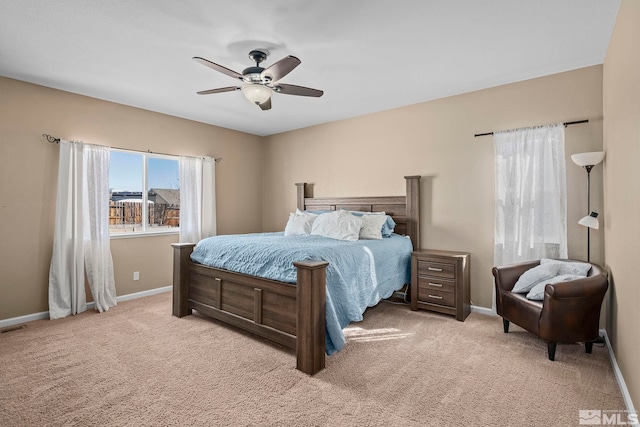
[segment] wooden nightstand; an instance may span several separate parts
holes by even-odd
[[[470,254],[462,252],[422,249],[412,252],[411,273],[411,310],[423,309],[453,315],[460,321],[464,321],[470,312]]]

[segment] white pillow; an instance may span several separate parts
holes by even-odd
[[[288,222],[285,228],[284,235],[286,236],[290,236],[307,235],[311,233],[312,225],[317,217],[317,215],[311,214],[304,214],[290,213]]]
[[[313,223],[311,231],[311,235],[317,235],[340,240],[354,241],[358,240],[360,230],[363,224],[362,219],[351,215],[348,211],[341,210],[318,215]]]
[[[584,277],[586,277],[591,267],[590,263],[578,262],[567,262],[558,260],[542,258],[540,261],[541,264],[547,264],[554,263],[559,265],[558,275],[578,275]]]
[[[547,280],[540,282],[533,287],[525,297],[531,300],[537,300],[541,301],[544,300],[544,294],[545,288],[547,284],[552,284],[583,278],[586,276],[567,274],[562,274],[564,275],[559,275]]]
[[[382,227],[385,223],[387,219],[386,213],[382,212],[383,213],[370,214],[366,214],[358,218],[362,220],[363,225],[359,233],[359,239],[377,239],[381,240],[383,238],[382,233]]]
[[[528,270],[522,274],[514,286],[511,292],[518,293],[524,293],[529,291],[538,283],[549,279],[556,276],[559,268],[558,263],[548,263],[542,264]]]

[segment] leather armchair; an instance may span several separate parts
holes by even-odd
[[[599,338],[599,321],[602,302],[608,287],[607,272],[599,265],[591,263],[591,268],[585,278],[553,284],[546,284],[543,301],[528,300],[525,295],[511,292],[519,277],[526,271],[540,264],[539,260],[518,264],[493,268],[492,272],[495,278],[497,312],[503,319],[504,334],[509,332],[509,322],[513,322],[547,342],[549,360],[555,360],[556,343],[569,343],[584,342],[587,354],[592,352],[592,343]],[[558,261],[579,262],[571,260],[560,260]]]

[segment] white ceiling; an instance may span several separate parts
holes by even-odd
[[[592,65],[603,63],[619,6],[619,0],[269,0],[179,0],[0,0],[0,75],[37,84],[263,136]],[[239,72],[252,65],[247,53],[257,47],[271,51],[264,67],[290,54],[303,60],[282,82],[325,90],[323,98],[312,98],[273,94],[273,109],[264,112],[245,99],[240,91],[201,96],[196,91],[236,85],[237,81],[191,60],[198,55]]]

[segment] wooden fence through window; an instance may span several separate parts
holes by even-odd
[[[109,225],[112,229],[132,227],[142,227],[142,205],[141,201],[130,202],[128,201],[110,201],[109,208]],[[179,223],[180,209],[179,205],[174,205],[163,203],[148,203],[148,209],[149,216],[148,221],[149,227],[178,227]]]

